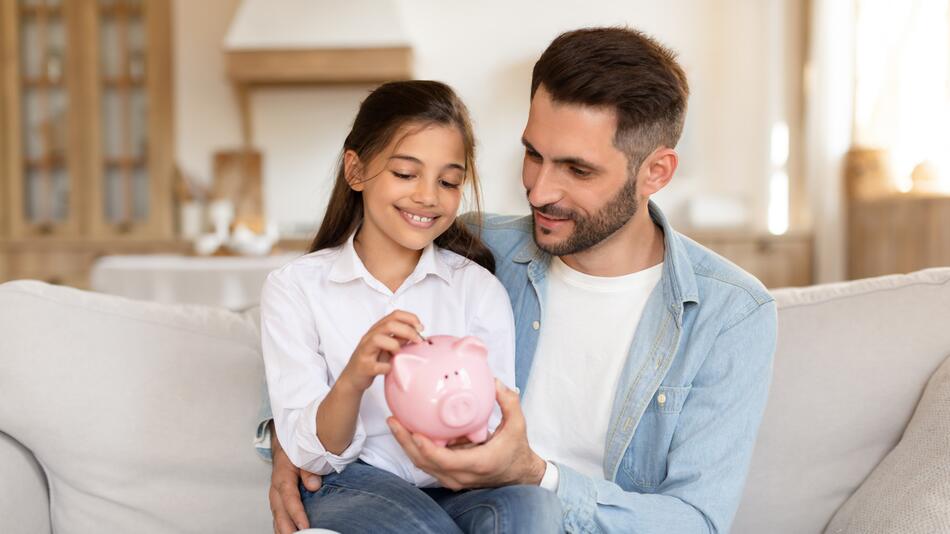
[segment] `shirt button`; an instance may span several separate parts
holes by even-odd
[[[532,322],[532,328],[535,330],[539,330],[540,326],[540,322],[536,320]]]
[[[664,393],[660,393],[657,397],[657,401],[658,405],[663,406],[665,403],[667,399],[666,400],[666,396]]]

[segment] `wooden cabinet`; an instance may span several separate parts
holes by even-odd
[[[171,192],[173,172],[171,48],[170,0],[0,0],[0,212],[0,279],[26,277],[73,283],[88,263],[89,254],[107,244],[128,241],[174,241]],[[24,246],[63,247],[73,252],[26,252]]]
[[[12,279],[36,279],[55,284],[66,285],[73,287],[86,288],[88,284],[88,274],[94,260],[93,254],[87,250],[76,251],[62,248],[53,250],[31,251],[17,253],[10,255],[8,268]]]
[[[905,273],[927,268],[950,266],[950,196],[927,196],[908,194],[895,194],[871,199],[851,199],[849,203],[848,224],[848,277],[854,279],[898,273]]]
[[[746,232],[687,230],[685,234],[736,264],[759,279],[767,288],[792,287],[799,287],[813,284],[813,239],[809,233],[791,233],[779,236]]]
[[[164,240],[126,239],[110,241],[52,239],[0,243],[0,280],[32,279],[84,289],[89,289],[91,268],[101,256],[120,254],[153,254],[157,253],[188,254],[192,245],[186,241]]]
[[[170,9],[168,0],[0,0],[4,59],[3,88],[6,202],[10,235],[14,238],[41,237],[172,237],[171,200],[172,163]]]

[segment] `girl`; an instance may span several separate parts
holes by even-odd
[[[420,332],[479,337],[487,344],[491,371],[510,388],[514,383],[514,324],[507,293],[492,273],[495,265],[490,251],[456,219],[464,184],[471,183],[478,204],[478,185],[474,165],[474,139],[467,110],[449,87],[433,80],[386,83],[372,92],[361,105],[343,149],[340,167],[324,220],[308,254],[269,274],[261,302],[263,355],[278,440],[294,465],[324,476],[322,488],[315,493],[299,487],[312,526],[347,532],[465,532],[506,529],[535,532],[544,528],[538,520],[559,529],[560,515],[537,518],[536,509],[549,509],[553,493],[537,487],[520,486],[458,493],[433,488],[437,481],[414,466],[390,433],[385,420],[391,415],[384,398],[382,376],[390,370],[389,358],[403,343],[421,340]],[[497,405],[489,426],[493,430],[501,418]]]

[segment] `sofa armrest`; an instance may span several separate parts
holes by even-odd
[[[0,477],[0,532],[51,533],[49,501],[46,476],[31,452],[7,434],[0,432]]]

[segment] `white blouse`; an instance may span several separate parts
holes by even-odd
[[[307,254],[268,274],[261,296],[261,321],[263,360],[278,440],[294,465],[320,475],[341,470],[358,459],[393,473],[420,487],[437,485],[434,478],[415,467],[392,436],[385,420],[392,414],[385,400],[383,377],[379,376],[364,393],[352,443],[339,456],[326,451],[316,434],[316,410],[347,363],[361,338],[373,324],[396,309],[416,314],[424,326],[426,335],[478,336],[488,347],[490,369],[503,383],[514,388],[515,326],[509,299],[504,287],[489,271],[459,255],[431,244],[425,248],[415,269],[395,293],[370,274],[355,251],[352,236],[344,245]],[[489,424],[492,431],[501,420],[497,404]]]

